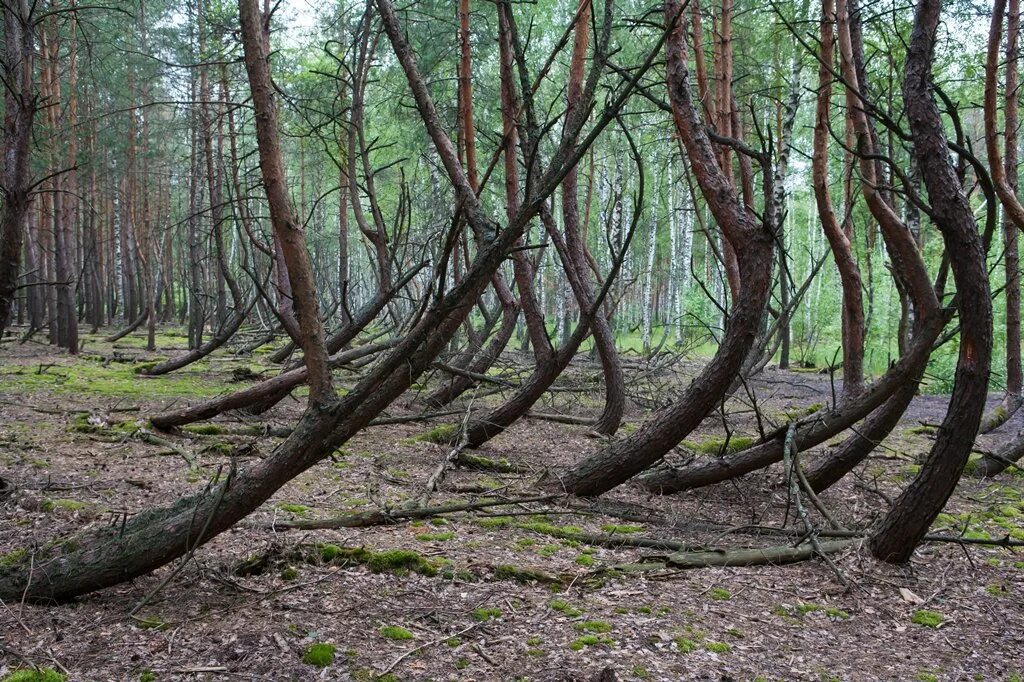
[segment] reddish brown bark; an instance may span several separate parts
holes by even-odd
[[[953,491],[965,466],[979,426],[986,397],[992,350],[992,311],[983,246],[971,208],[949,155],[943,122],[933,95],[932,70],[935,36],[941,12],[940,0],[921,0],[917,7],[905,68],[903,96],[907,119],[914,142],[912,152],[919,165],[932,207],[935,222],[942,234],[956,285],[960,328],[960,347],[954,385],[947,413],[932,449],[919,474],[896,501],[868,542],[875,558],[894,563],[907,561]]]
[[[829,190],[829,149],[830,102],[832,91],[832,67],[834,60],[834,34],[835,12],[833,0],[823,0],[820,30],[819,79],[815,125],[813,135],[812,182],[820,220],[837,266],[842,287],[843,394],[851,395],[863,390],[864,322],[864,310],[860,270],[850,241],[834,211]]]
[[[1007,25],[1006,68],[1004,119],[1004,132],[1005,158],[1000,154],[997,123],[997,80],[1002,19],[1007,7],[1007,0],[995,0],[986,61],[984,100],[984,125],[987,157],[993,183],[1004,209],[1003,220],[1006,316],[1005,352],[1006,364],[1006,382],[1005,395],[1000,407],[983,421],[981,432],[991,431],[1007,421],[1022,405],[1021,320],[1021,292],[1018,230],[1024,229],[1024,212],[1016,193],[1017,186],[1018,66],[1018,48],[1020,13],[1019,0],[1010,0]]]
[[[263,18],[254,2],[241,0],[239,4],[246,69],[250,81],[263,183],[267,197],[273,229],[286,265],[299,325],[296,341],[302,349],[309,374],[310,398],[315,404],[330,400],[334,393],[328,368],[325,340],[303,225],[296,215],[288,191],[277,131],[278,125],[276,106],[269,72],[267,39],[263,36]]]
[[[690,433],[727,391],[752,346],[770,293],[773,238],[747,209],[715,158],[715,153],[690,94],[687,48],[681,13],[684,5],[678,0],[666,0],[664,7],[665,23],[672,28],[666,46],[668,87],[676,131],[684,145],[695,176],[711,211],[729,241],[744,246],[737,254],[744,295],[734,302],[726,333],[715,356],[678,399],[657,413],[634,434],[591,456],[567,471],[561,482],[568,492],[580,495],[598,495],[613,488],[652,465]]]
[[[562,182],[562,216],[566,247],[566,273],[582,310],[590,310],[596,299],[588,272],[588,265],[580,226],[578,189],[578,166],[572,166]],[[605,385],[605,406],[594,427],[597,433],[608,435],[614,434],[620,425],[625,408],[625,384],[613,332],[607,318],[599,312],[589,321],[603,370]],[[567,122],[574,119],[583,97],[586,55],[588,48],[592,10],[591,0],[579,0],[567,89]]]

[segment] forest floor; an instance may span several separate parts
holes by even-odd
[[[661,498],[627,484],[593,504],[527,503],[367,528],[304,531],[281,528],[284,522],[328,518],[359,510],[394,508],[422,494],[423,484],[451,448],[431,442],[431,428],[462,419],[456,414],[442,419],[368,428],[335,455],[288,484],[244,523],[204,546],[133,618],[127,615],[173,568],[62,605],[0,604],[0,678],[28,664],[54,668],[73,680],[682,680],[1020,680],[1024,670],[1024,554],[996,547],[926,544],[906,567],[885,566],[854,548],[835,557],[848,589],[824,563],[721,569],[635,571],[636,564],[666,555],[666,550],[586,543],[582,533],[666,539],[721,548],[785,544],[786,538],[744,535],[737,526],[790,526],[780,466],[706,489]],[[136,421],[165,407],[239,388],[234,372],[241,366],[270,375],[264,353],[240,359],[225,353],[167,377],[135,376],[132,363],[175,353],[186,339],[164,331],[156,354],[145,352],[137,335],[112,346],[91,335],[79,360],[34,342],[0,348],[0,476],[15,487],[0,499],[0,562],[94,524],[109,524],[202,487],[236,454],[241,467],[274,449],[276,438],[239,431],[254,420],[227,415],[204,427],[162,437],[177,447],[154,443]],[[584,427],[527,418],[475,454],[519,467],[518,474],[454,468],[429,504],[507,499],[534,495],[541,473],[570,465],[600,446]],[[861,528],[878,518],[915,473],[945,412],[945,396],[921,396],[891,438],[856,473],[821,497],[847,527]],[[1006,473],[994,481],[964,480],[933,530],[954,535],[1024,538],[1024,479]],[[828,375],[769,370],[755,384],[763,417],[777,422],[832,398]],[[626,433],[697,367],[687,362],[658,367],[634,358],[628,364],[634,401]],[[594,415],[602,403],[597,366],[582,359],[552,403],[537,411]],[[738,398],[727,404],[733,443],[757,433],[750,407]],[[723,434],[721,415],[715,414],[687,441],[690,451],[714,451]],[[274,408],[258,425],[287,428],[302,409],[301,397]],[[1019,416],[980,442],[993,448],[1023,427]],[[413,414],[407,400],[393,414]],[[499,397],[476,399],[477,408]]]

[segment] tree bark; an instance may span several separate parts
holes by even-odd
[[[999,407],[983,420],[980,432],[988,433],[1009,420],[1022,404],[1021,321],[1021,292],[1018,230],[1024,229],[1023,214],[1017,195],[1018,86],[1018,48],[1020,13],[1019,0],[1010,0],[1007,21],[1006,67],[1004,121],[1005,158],[1001,158],[998,141],[996,98],[1000,32],[990,32],[987,55],[984,100],[984,121],[987,158],[994,185],[1004,209],[1003,219],[1006,322],[1005,333],[1006,384],[1004,397]],[[1000,0],[994,8],[993,13],[1006,11],[1007,0]]]
[[[296,341],[302,349],[309,374],[310,398],[315,404],[330,400],[334,394],[327,362],[325,339],[303,225],[296,215],[288,191],[278,135],[278,119],[269,69],[269,37],[264,28],[270,17],[261,17],[256,0],[239,0],[239,7],[244,49],[244,60],[252,94],[261,169],[274,233],[286,266],[299,326]]]
[[[949,159],[948,146],[941,116],[933,98],[932,69],[935,35],[941,12],[940,0],[919,0],[906,60],[903,93],[908,123],[914,139],[913,153],[918,162],[933,210],[935,222],[942,234],[956,283],[960,328],[960,350],[949,407],[935,443],[918,476],[896,501],[869,541],[872,554],[883,561],[899,564],[908,560],[953,491],[965,466],[979,426],[986,397],[992,350],[992,309],[983,247],[971,209],[956,172]],[[998,6],[1005,0],[997,0],[991,28],[996,35],[999,31]]]
[[[4,200],[0,216],[0,337],[7,326],[16,291],[22,245],[26,230],[26,222],[32,199],[31,194],[30,148],[36,103],[33,61],[34,51],[33,26],[30,22],[28,0],[4,3],[2,10],[5,30],[4,59],[2,65],[6,87],[3,138],[3,186]]]
[[[835,6],[833,0],[823,0],[820,31],[819,72],[819,83],[815,124],[813,136],[812,183],[822,228],[828,240],[839,273],[842,289],[843,392],[846,397],[862,391],[864,382],[863,365],[865,333],[861,275],[852,246],[834,211],[829,191],[829,171],[830,103],[833,79]]]
[[[665,0],[664,11],[666,24],[672,27],[666,46],[668,86],[675,127],[686,149],[691,166],[710,209],[730,242],[744,247],[737,252],[742,294],[734,302],[726,333],[714,358],[675,402],[657,413],[634,434],[589,457],[567,471],[561,482],[567,492],[579,495],[598,495],[615,487],[654,464],[693,430],[727,391],[751,348],[770,293],[773,249],[773,238],[746,208],[723,169],[719,167],[710,141],[691,98],[686,44],[681,14],[683,6],[679,0]],[[765,212],[770,213],[771,202]]]

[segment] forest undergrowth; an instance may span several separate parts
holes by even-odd
[[[585,456],[595,437],[585,424],[558,423],[555,415],[592,419],[602,404],[591,379],[600,368],[582,354],[531,417],[444,469],[435,493],[429,486],[454,448],[446,443],[467,413],[500,400],[493,388],[479,388],[439,417],[412,420],[419,412],[404,403],[366,430],[327,460],[291,482],[242,524],[179,561],[143,578],[63,604],[4,603],[0,613],[1,675],[34,666],[67,680],[327,679],[407,680],[734,679],[792,680],[945,679],[1014,680],[1024,671],[1014,653],[1024,641],[1024,558],[1019,549],[973,542],[1024,540],[1024,479],[1009,472],[989,481],[965,477],[931,532],[950,541],[925,543],[906,567],[877,563],[852,540],[831,555],[831,565],[816,559],[788,565],[684,568],[687,558],[731,555],[740,549],[790,547],[803,533],[780,465],[710,488],[659,497],[630,484],[590,502],[551,494],[551,474]],[[290,399],[260,418],[230,415],[167,434],[146,423],[148,413],[240,387],[269,369],[263,352],[246,357],[222,350],[185,373],[147,379],[134,371],[182,342],[174,329],[167,329],[156,353],[147,352],[131,337],[106,345],[96,336],[76,359],[37,344],[8,345],[2,350],[0,448],[5,486],[0,504],[0,562],[18,561],[48,542],[69,543],[89,525],[117,526],[132,512],[172,501],[225,475],[231,464],[266,456],[295,421],[302,403]],[[855,473],[821,495],[821,505],[850,536],[879,517],[916,472],[947,406],[944,396],[919,395],[897,429]],[[832,400],[828,374],[768,370],[752,386],[762,421],[784,423]],[[739,393],[670,456],[679,459],[715,457],[758,436],[757,415]],[[632,399],[623,433],[632,431],[668,386],[685,382],[692,368],[684,358],[627,361]],[[1020,429],[1019,417],[979,440],[979,448],[996,448]],[[836,543],[829,520],[804,500],[822,543]],[[511,377],[518,371],[512,360],[492,372]]]

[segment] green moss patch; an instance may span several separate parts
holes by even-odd
[[[574,624],[574,629],[585,632],[598,633],[606,633],[611,631],[611,625],[604,621],[592,620],[594,621],[584,621]]]
[[[481,622],[485,622],[489,620],[501,618],[502,614],[501,609],[494,607],[481,607],[474,610],[472,614],[474,619]]]
[[[713,600],[722,601],[731,599],[731,594],[727,589],[717,587],[712,589],[708,593],[708,597]]]
[[[309,518],[311,509],[305,505],[294,503],[286,503],[282,502],[277,504],[276,507],[281,510],[302,518]]]
[[[570,643],[569,648],[574,651],[580,651],[587,647],[602,645],[612,646],[613,642],[609,637],[592,634],[588,634],[582,636]]]
[[[941,626],[945,620],[944,616],[940,613],[927,610],[916,610],[913,614],[911,619],[912,623],[926,627],[937,628]]]
[[[402,442],[411,443],[424,442],[442,445],[450,443],[458,432],[458,427],[450,424],[441,424],[427,431],[407,439]]]
[[[144,399],[186,397],[195,398],[216,396],[225,390],[225,384],[205,376],[175,374],[151,378],[144,378],[137,375],[133,367],[120,363],[111,363],[107,366],[84,358],[74,359],[42,369],[26,366],[9,366],[0,368],[0,382],[9,392],[22,392],[51,391],[55,393],[107,397],[122,399]]]
[[[728,439],[721,437],[710,438],[702,441],[684,441],[683,445],[690,450],[704,454],[710,455],[731,454],[750,447],[755,441],[753,437],[737,436],[734,435]]]
[[[414,639],[414,634],[408,630],[400,626],[395,626],[392,625],[380,627],[379,633],[383,638],[399,641],[410,640]]]
[[[303,662],[316,667],[325,668],[331,665],[334,661],[336,649],[336,645],[325,643],[317,643],[309,646],[305,651],[302,658]]]

